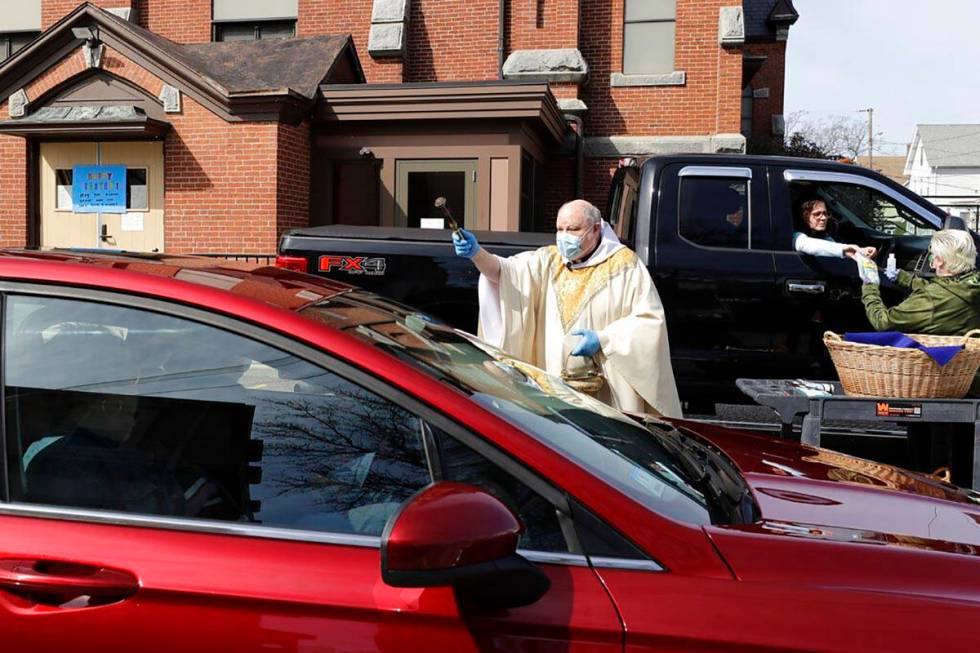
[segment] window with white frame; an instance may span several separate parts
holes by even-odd
[[[666,74],[674,71],[676,8],[676,0],[625,0],[624,28],[623,33],[623,74]]]
[[[213,0],[213,41],[256,40],[295,37],[298,12],[298,0]]]

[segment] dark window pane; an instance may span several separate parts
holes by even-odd
[[[256,26],[251,23],[229,23],[216,26],[215,37],[215,41],[233,41],[256,40]]]
[[[295,21],[283,21],[281,22],[273,22],[263,23],[259,25],[260,33],[260,39],[274,39],[291,38],[295,36]]]
[[[749,222],[748,183],[742,179],[710,178],[684,178],[681,183],[679,230],[681,235],[692,242],[706,246],[744,249],[748,247]]]
[[[10,34],[10,54],[15,53],[35,39],[39,34],[39,32],[26,32],[24,33]]]
[[[126,207],[130,210],[148,210],[148,200],[147,169],[143,168],[127,168],[126,179]]]
[[[27,502],[158,515],[247,522],[289,528],[376,535],[403,500],[429,482],[418,418],[370,391],[274,348],[209,326],[139,310],[85,302],[44,298],[10,297],[5,323],[8,455],[12,497]]]
[[[69,169],[58,169],[56,172],[56,186],[55,209],[72,210],[72,199],[73,170]]]
[[[285,21],[259,21],[219,23],[215,24],[215,41],[234,41],[264,39],[270,39],[291,38],[295,36],[295,20]]]
[[[521,519],[526,529],[519,543],[520,548],[542,551],[568,552],[567,542],[561,530],[555,508],[546,500],[523,483],[482,456],[448,436],[441,434],[439,438],[440,444],[440,455],[446,479],[470,484],[483,488],[506,504]]]
[[[407,227],[419,227],[423,218],[444,219],[443,213],[434,206],[435,198],[446,197],[447,205],[461,224],[465,205],[466,171],[444,171],[442,172],[408,172]]]

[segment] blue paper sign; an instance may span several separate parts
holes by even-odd
[[[126,165],[77,165],[73,167],[72,190],[72,208],[75,213],[126,213]]]

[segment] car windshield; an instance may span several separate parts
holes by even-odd
[[[683,455],[688,437],[664,423],[641,424],[597,400],[576,391],[554,376],[513,358],[474,337],[451,328],[427,316],[368,293],[356,291],[324,301],[301,311],[304,315],[366,340],[408,363],[469,394],[471,398],[639,502],[673,519],[700,524],[718,520],[702,485]]]

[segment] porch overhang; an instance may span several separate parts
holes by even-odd
[[[489,82],[329,85],[320,85],[320,99],[314,110],[314,119],[321,124],[364,123],[368,122],[437,123],[443,124],[465,120],[494,121],[520,120],[526,122],[553,143],[561,143],[568,128],[558,104],[547,83],[514,81],[489,81]]]
[[[0,134],[30,137],[47,140],[94,140],[111,138],[126,139],[159,139],[165,136],[172,125],[168,122],[151,118],[141,109],[135,106],[95,105],[66,107],[62,106],[44,107],[23,118],[16,118],[0,121]]]

